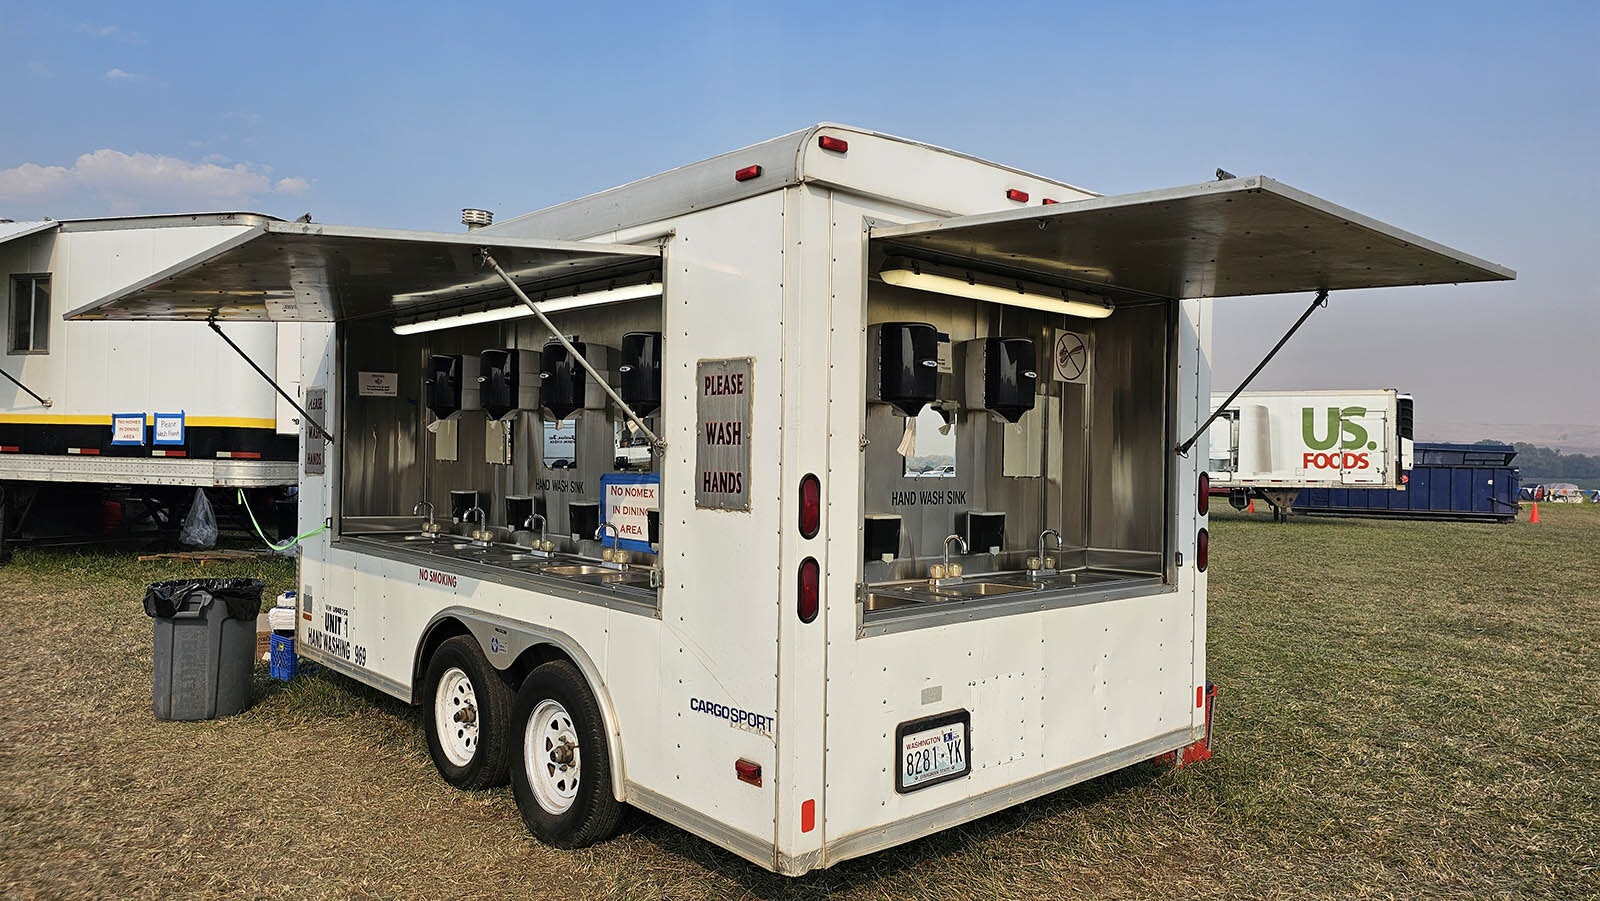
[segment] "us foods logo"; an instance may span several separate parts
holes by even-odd
[[[1365,469],[1371,466],[1369,451],[1378,449],[1377,442],[1369,440],[1369,432],[1359,420],[1367,415],[1367,408],[1353,406],[1344,408],[1330,407],[1325,409],[1325,416],[1318,416],[1323,410],[1313,407],[1305,407],[1302,411],[1302,435],[1305,446],[1312,450],[1303,454],[1302,467],[1308,469]],[[1321,436],[1318,433],[1319,417],[1325,421]]]

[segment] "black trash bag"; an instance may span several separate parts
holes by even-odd
[[[252,578],[224,578],[171,580],[149,584],[144,600],[145,612],[152,617],[169,618],[180,612],[191,612],[203,610],[215,600],[224,603],[231,618],[242,620],[253,620],[260,614],[264,581]]]

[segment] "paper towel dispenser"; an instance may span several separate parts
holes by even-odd
[[[962,345],[965,365],[965,403],[968,409],[986,409],[1013,423],[1034,407],[1037,375],[1034,342],[1027,338],[1005,337],[988,337],[966,342]]]
[[[481,387],[480,401],[483,409],[491,419],[500,420],[515,410],[537,410],[539,405],[539,355],[533,351],[518,349],[485,349],[479,356],[479,383]]]
[[[445,419],[463,411],[480,410],[479,357],[456,354],[435,354],[430,356],[424,378],[427,406],[439,419]]]
[[[631,332],[623,335],[621,340],[618,371],[620,378],[619,392],[623,400],[641,417],[649,416],[659,408],[661,400],[661,354],[662,332]]]
[[[557,420],[567,419],[574,410],[586,409],[604,410],[607,398],[603,388],[591,378],[560,342],[550,342],[545,345],[540,357],[540,403]],[[610,347],[573,340],[572,347],[589,362],[602,377],[609,378]]]
[[[914,417],[928,403],[937,400],[939,370],[938,353],[939,333],[932,324],[909,322],[886,322],[868,326],[868,395],[870,400],[891,404],[909,417]]]

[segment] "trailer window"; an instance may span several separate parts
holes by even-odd
[[[34,274],[30,275],[13,275],[11,282],[10,320],[8,351],[13,354],[48,353],[48,331],[50,307],[50,274]]]

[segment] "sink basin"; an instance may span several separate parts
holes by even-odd
[[[581,564],[565,564],[541,567],[540,572],[551,575],[564,576],[619,575],[626,575],[624,571],[598,565]]]
[[[931,593],[942,596],[955,597],[972,597],[1000,595],[1033,590],[1033,586],[1024,586],[1012,585],[990,582],[970,582],[931,589]]]

